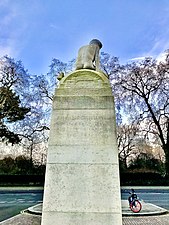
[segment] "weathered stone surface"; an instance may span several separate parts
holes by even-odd
[[[81,213],[75,213],[67,212],[69,213],[60,212],[56,214],[57,213],[51,212],[44,212],[44,224],[63,225],[105,225],[120,225],[122,224],[121,219],[118,214],[111,213],[96,213],[98,212],[88,213],[83,212]]]
[[[99,68],[99,51],[102,47],[102,43],[98,40],[97,39],[93,39],[89,44],[90,45],[83,46],[79,49],[78,54],[78,56],[76,62],[76,70],[83,69],[87,69],[98,70]]]
[[[115,131],[115,127],[111,125],[115,119],[114,115],[113,110],[99,110],[101,109],[95,110],[81,110],[62,110],[62,112],[58,114],[53,115],[53,122],[51,126],[50,145],[73,145],[79,145],[83,146],[94,145],[109,145],[116,144]],[[64,143],[65,140],[67,144]]]
[[[107,77],[102,73],[89,70],[78,70],[61,79],[59,86],[56,91],[53,103],[53,109],[51,121],[51,126],[47,162],[42,220],[43,225],[59,224],[70,225],[99,225],[122,224],[119,177],[118,158],[116,139],[115,114],[114,109],[114,101],[109,81]]]
[[[69,212],[87,212],[114,213],[118,213],[120,209],[120,205],[117,205],[119,195],[114,195],[114,193],[118,193],[118,183],[113,182],[113,179],[117,179],[119,175],[115,174],[116,167],[115,165],[95,164],[53,164],[47,167],[47,175],[48,173],[50,186],[47,186],[46,193],[48,197],[45,201],[45,204],[43,210],[46,211]],[[52,175],[55,174],[55,176]],[[53,204],[50,203],[53,202]]]
[[[50,151],[48,154],[48,159],[47,159],[51,164],[56,163],[78,163],[76,162],[83,164],[87,163],[91,164],[95,163],[99,164],[100,163],[108,163],[112,164],[117,162],[117,154],[114,152],[112,152],[112,146],[110,145],[105,145],[107,144],[99,146],[96,148],[93,147],[95,146],[82,146],[78,145],[74,146],[59,146],[57,147],[57,151],[55,150],[55,146],[50,146]]]

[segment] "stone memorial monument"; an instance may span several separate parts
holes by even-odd
[[[114,104],[111,87],[108,79],[106,75],[99,71],[99,51],[102,46],[100,41],[93,39],[88,45],[81,48],[78,54],[75,71],[61,78],[53,99],[53,106],[50,129],[50,134],[47,158],[44,195],[42,217],[42,225],[122,225],[120,190],[118,156],[118,152],[116,140],[116,128]]]

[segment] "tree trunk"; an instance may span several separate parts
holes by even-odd
[[[169,144],[168,146],[166,145],[164,150],[165,152],[165,167],[166,173],[166,177],[169,178]]]
[[[167,126],[167,138],[166,143],[163,147],[163,149],[165,153],[165,165],[166,173],[166,177],[169,178],[169,118],[167,122],[168,123]]]

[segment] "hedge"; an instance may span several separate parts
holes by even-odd
[[[125,172],[127,173],[122,173],[120,174],[120,178],[121,186],[139,185],[140,186],[154,185],[157,186],[165,185],[169,185],[169,179],[167,179],[164,177],[160,175],[162,174],[149,172],[148,173],[144,172],[146,173],[136,172],[138,173]]]
[[[45,177],[44,175],[0,175],[0,185],[3,186],[15,186],[19,185],[20,186],[29,185],[38,186],[42,186],[44,185],[44,181]]]

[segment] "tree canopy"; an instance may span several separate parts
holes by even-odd
[[[116,99],[119,103],[124,113],[129,115],[129,120],[137,122],[139,124],[139,128],[145,136],[150,139],[159,141],[165,153],[166,159],[166,171],[169,176],[169,53],[167,50],[164,62],[159,62],[151,58],[145,58],[144,60],[130,63],[123,67],[118,75],[115,79],[114,88]]]
[[[118,58],[102,52],[101,55],[101,70],[107,74],[111,83],[113,93],[115,97],[115,101],[118,137],[119,153],[120,158],[125,164],[127,168],[128,157],[132,157],[136,153],[137,146],[135,141],[140,138],[146,143],[147,140],[153,144],[159,144],[165,153],[166,165],[166,174],[169,175],[169,51],[165,51],[165,59],[161,62],[149,57],[139,61],[132,61],[123,66],[120,62]],[[51,106],[54,90],[57,86],[57,77],[61,71],[66,74],[72,71],[75,59],[67,63],[54,58],[51,63],[48,73],[39,75],[31,75],[24,68],[21,61],[16,61],[9,57],[5,56],[0,59],[0,135],[1,141],[7,141],[13,144],[21,142],[25,148],[29,151],[29,155],[32,160],[33,151],[39,148],[39,144],[43,142],[47,143],[48,138],[49,122],[51,110]]]
[[[17,121],[22,120],[24,119],[26,114],[30,111],[30,108],[23,106],[22,106],[20,98],[16,91],[18,88],[20,93],[21,93],[22,86],[27,83],[24,79],[24,77],[26,72],[21,64],[21,62],[16,62],[12,59],[6,56],[0,59],[0,137],[1,141],[6,141],[15,144],[20,142],[20,140],[19,136],[15,132],[11,131],[11,124]]]

